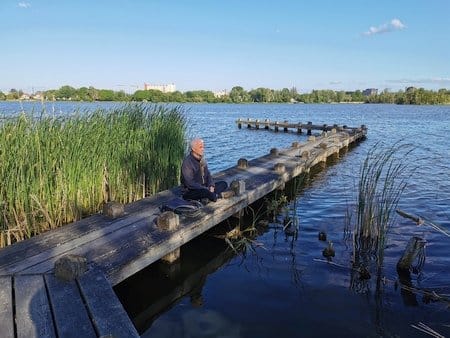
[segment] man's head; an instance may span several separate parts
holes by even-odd
[[[199,138],[196,138],[192,140],[190,144],[192,152],[196,155],[200,157],[202,157],[204,153],[204,142],[203,140]]]

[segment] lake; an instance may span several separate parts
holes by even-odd
[[[351,270],[352,243],[344,235],[349,205],[354,201],[360,166],[368,151],[376,145],[381,150],[399,141],[413,145],[414,150],[404,161],[414,168],[406,178],[408,185],[399,203],[401,209],[431,221],[450,233],[450,106],[417,106],[340,104],[320,105],[294,104],[184,104],[189,137],[204,137],[208,163],[213,173],[235,165],[239,158],[253,159],[268,153],[270,149],[288,147],[295,141],[304,141],[307,136],[290,133],[237,129],[236,118],[254,118],[296,122],[311,121],[315,124],[345,124],[349,126],[367,125],[367,139],[356,146],[338,160],[315,172],[311,180],[287,208],[299,218],[298,237],[286,235],[279,220],[271,223],[252,239],[246,251],[236,254],[220,239],[206,235],[183,247],[181,265],[177,273],[169,272],[157,263],[117,286],[116,291],[135,324],[143,337],[313,337],[337,336],[356,337],[409,337],[426,335],[413,327],[421,322],[445,336],[450,336],[450,238],[428,226],[418,226],[410,220],[398,216],[389,234],[382,272],[383,283],[377,287],[375,273],[370,280],[359,280]],[[396,265],[409,239],[415,235],[427,241],[425,263],[419,274],[411,274],[410,290],[400,287]],[[57,102],[45,104],[47,114],[63,115],[73,111],[118,106],[118,103],[88,103]],[[7,115],[23,110],[41,113],[42,103],[24,102],[0,102],[0,112]],[[327,243],[317,239],[320,231],[326,232],[328,239],[333,242],[336,254],[329,265],[321,254]],[[427,297],[432,291],[441,297]]]

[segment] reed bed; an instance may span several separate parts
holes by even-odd
[[[79,113],[64,117],[49,116],[44,113],[38,118],[24,114],[3,121],[0,125],[0,206],[1,213],[0,224],[1,245],[3,246],[80,219],[85,216],[98,212],[104,202],[112,200],[123,203],[128,203],[178,184],[181,163],[186,147],[185,135],[186,124],[180,107],[171,108],[159,106],[129,105],[122,108]]]

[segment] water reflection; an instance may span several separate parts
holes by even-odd
[[[169,309],[183,297],[189,297],[192,308],[200,308],[203,304],[202,290],[208,276],[229,261],[235,254],[222,240],[206,235],[207,239],[201,237],[182,247],[181,252],[182,259],[174,265],[167,265],[160,261],[135,275],[115,287],[115,291],[121,300],[139,332],[143,332],[149,328],[160,313]]]

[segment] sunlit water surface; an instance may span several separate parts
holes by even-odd
[[[382,273],[384,283],[377,291],[374,274],[368,282],[351,277],[351,242],[344,238],[347,211],[354,200],[359,168],[368,150],[375,145],[386,148],[398,141],[413,145],[414,152],[406,159],[415,170],[408,179],[409,184],[400,201],[400,208],[429,220],[450,232],[450,140],[450,106],[344,105],[261,105],[195,104],[185,106],[189,137],[199,136],[205,139],[207,158],[211,171],[216,172],[234,165],[241,156],[250,159],[264,155],[273,147],[288,147],[294,141],[305,141],[305,135],[238,129],[235,122],[237,118],[256,118],[295,122],[311,121],[315,124],[344,124],[355,127],[364,124],[368,127],[368,137],[334,163],[317,172],[311,182],[297,197],[297,209],[291,204],[290,209],[299,219],[299,237],[286,236],[280,223],[272,223],[254,239],[256,243],[244,254],[236,255],[220,240],[206,236],[183,248],[181,272],[175,275],[161,270],[158,264],[118,287],[117,291],[134,322],[144,337],[375,337],[408,337],[425,335],[411,326],[422,322],[445,336],[450,336],[450,313],[448,308],[450,296],[450,238],[427,227],[415,225],[411,220],[398,217],[389,236]],[[447,301],[430,301],[419,292],[407,292],[398,286],[398,277],[395,266],[411,236],[419,236],[427,241],[425,266],[419,275],[412,274],[411,286],[419,290],[430,290],[447,297]],[[57,103],[46,104],[45,111],[50,114],[67,114],[75,109],[88,110],[98,107],[108,108],[119,105],[111,103]],[[7,115],[22,110],[39,113],[43,107],[37,103],[0,103],[0,110]],[[336,250],[333,265],[325,263],[322,251],[327,243],[318,240],[318,231],[324,231]]]

